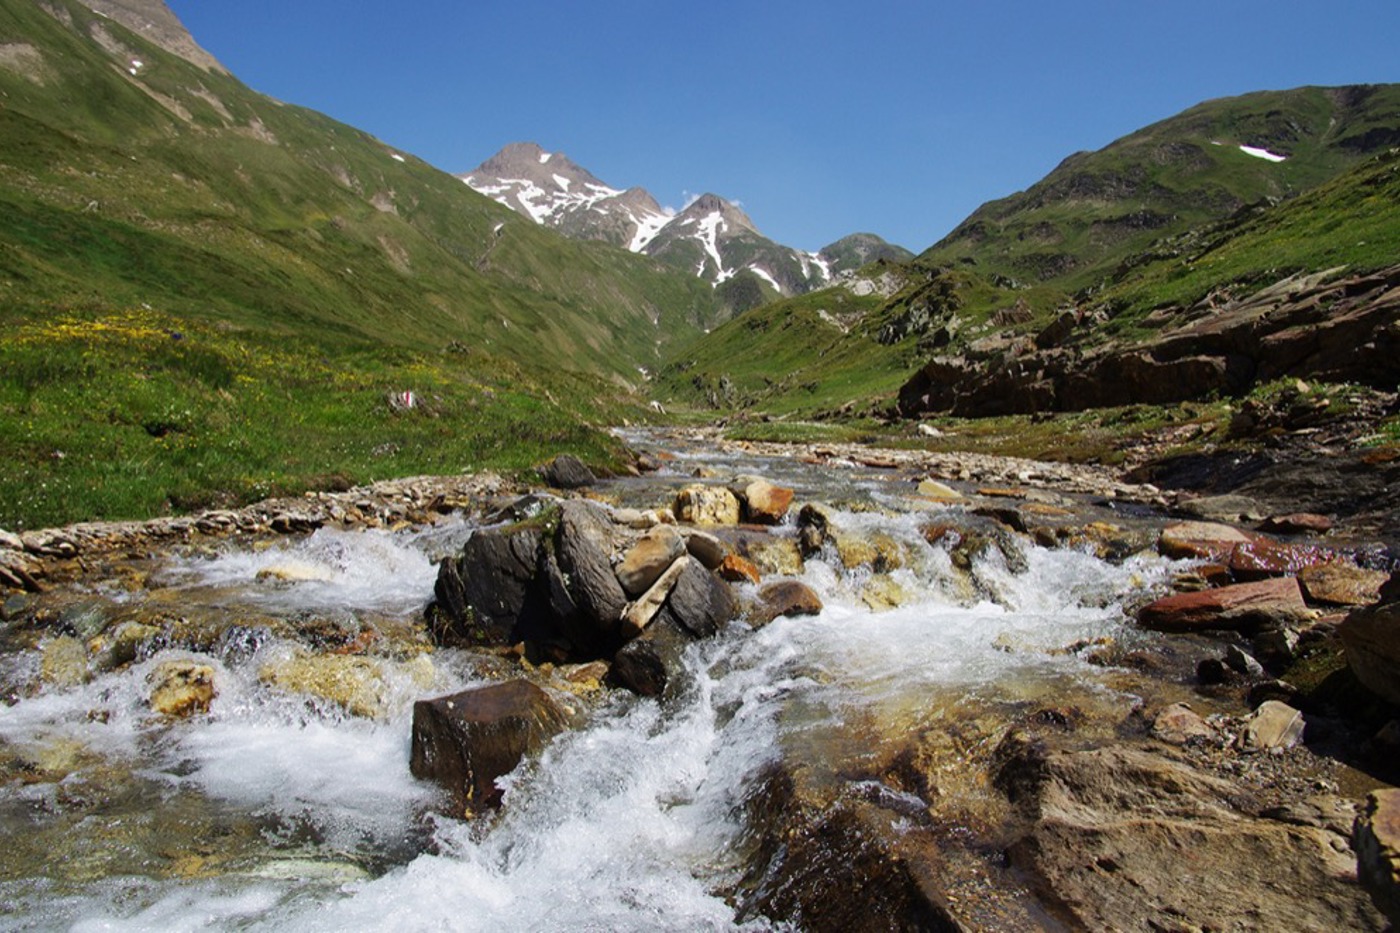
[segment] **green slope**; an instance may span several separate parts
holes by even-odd
[[[1347,264],[1357,272],[1394,262],[1397,203],[1373,173],[1388,171],[1364,160],[1400,141],[1400,84],[1260,93],[1206,103],[1126,137],[1098,152],[1075,154],[1026,192],[986,204],[941,242],[898,271],[899,287],[888,299],[854,298],[846,285],[756,309],[677,350],[661,373],[659,389],[674,402],[746,408],[772,414],[822,415],[837,411],[874,412],[885,407],[901,366],[910,372],[934,353],[959,353],[974,342],[1035,336],[1065,307],[1103,311],[1102,339],[1150,333],[1153,308],[1196,300],[1214,288]],[[861,310],[841,333],[812,314],[815,309],[850,303]],[[1288,155],[1285,162],[1271,162],[1241,151],[1242,145]],[[802,317],[802,326],[783,326]]]
[[[669,342],[698,332],[722,312],[709,286],[623,250],[566,239],[530,223],[417,159],[328,117],[254,93],[227,73],[194,65],[72,0],[0,0],[0,397],[0,433],[11,464],[0,488],[0,526],[135,515],[221,494],[243,499],[270,485],[287,489],[339,472],[352,480],[465,465],[521,465],[566,441],[602,459],[612,447],[603,436],[573,429],[583,421],[620,418],[611,387],[631,385]],[[440,395],[433,427],[410,439],[372,441],[386,392],[405,389]],[[184,465],[148,431],[164,407],[187,414],[177,435],[191,451]],[[134,480],[117,484],[75,466],[75,451]],[[221,443],[243,451],[216,472],[205,454]],[[153,322],[134,339],[120,322],[134,315]],[[296,418],[281,411],[309,393],[316,400]],[[334,391],[334,373],[350,373],[354,391]],[[180,354],[153,335],[181,332]],[[339,435],[358,452],[337,454]],[[262,452],[238,441],[258,436]],[[360,447],[396,453],[370,458]],[[142,475],[155,488],[135,490]]]

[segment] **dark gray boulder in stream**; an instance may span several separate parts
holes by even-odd
[[[442,562],[426,616],[431,635],[439,645],[461,647],[513,646],[524,643],[528,655],[535,661],[588,661],[613,657],[635,637],[660,624],[689,639],[708,637],[737,614],[737,603],[728,584],[693,557],[686,556],[683,536],[661,525],[644,536],[618,523],[604,506],[585,500],[569,500],[555,504],[525,521],[476,531],[458,555]],[[624,678],[622,682],[643,693],[658,693],[679,661],[679,650],[666,649],[643,666],[659,674]],[[661,554],[643,574],[628,558],[662,540]],[[636,599],[630,601],[624,583],[636,591]],[[635,651],[639,662],[647,652],[640,646]],[[656,579],[651,573],[669,562]]]

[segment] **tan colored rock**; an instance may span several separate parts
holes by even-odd
[[[875,574],[861,587],[860,596],[863,603],[874,612],[889,611],[902,605],[908,600],[908,594],[898,582],[886,574]]]
[[[624,590],[630,597],[636,597],[646,592],[651,586],[686,550],[685,538],[673,527],[665,524],[653,527],[629,549],[616,569],[616,575]]]
[[[1375,603],[1379,598],[1379,591],[1390,576],[1386,572],[1366,569],[1346,561],[1335,561],[1305,568],[1298,573],[1299,581],[1307,598],[1313,602],[1344,606],[1363,606]]]
[[[621,621],[621,633],[624,639],[631,639],[640,635],[656,616],[664,604],[680,576],[686,568],[689,557],[683,556],[675,559],[669,567],[657,578],[646,592],[624,610]]]
[[[1237,545],[1251,540],[1251,536],[1231,526],[1211,522],[1189,521],[1175,523],[1163,529],[1159,538],[1158,547],[1161,554],[1174,559],[1203,559],[1227,565],[1231,555]]]
[[[293,657],[270,661],[259,670],[258,677],[261,682],[285,691],[337,704],[353,715],[368,718],[380,718],[387,714],[387,685],[385,668],[377,659],[344,655],[298,655]]]
[[[1310,619],[1311,613],[1304,603],[1296,579],[1288,576],[1169,596],[1148,605],[1139,611],[1138,622],[1149,629],[1171,632],[1217,629],[1253,630],[1266,627],[1277,627]]]
[[[1400,602],[1392,602],[1355,609],[1343,621],[1338,629],[1349,667],[1361,683],[1375,694],[1394,704],[1400,704]]]
[[[80,640],[71,636],[60,636],[46,642],[41,649],[40,674],[41,681],[48,686],[61,689],[77,686],[85,682],[89,676],[87,650]]]
[[[1400,927],[1400,788],[1385,788],[1370,792],[1365,808],[1356,821],[1353,833],[1353,846],[1357,854],[1357,876],[1362,886],[1371,897],[1374,904],[1396,927]]]
[[[956,502],[965,501],[965,497],[956,490],[945,484],[927,477],[918,483],[917,490],[919,496],[939,502]]]
[[[1176,703],[1165,708],[1155,717],[1151,730],[1152,736],[1160,741],[1175,745],[1184,745],[1194,740],[1209,740],[1217,735],[1216,731],[1186,703]]]
[[[698,560],[708,569],[713,570],[718,568],[723,560],[728,550],[725,544],[718,538],[708,533],[691,528],[687,528],[683,531],[686,547],[689,553]]]
[[[796,541],[790,538],[771,537],[755,541],[750,541],[747,546],[746,555],[764,575],[783,576],[796,576],[802,573],[804,566],[803,556]]]
[[[150,708],[158,714],[173,718],[187,718],[194,715],[207,713],[213,700],[217,696],[214,667],[207,665],[177,660],[161,662],[147,678],[152,688],[149,700]]]
[[[1280,701],[1267,700],[1245,719],[1239,739],[1240,747],[1246,750],[1266,750],[1274,748],[1292,748],[1301,741],[1305,727],[1305,721],[1300,711]]]
[[[675,514],[681,522],[700,525],[735,525],[740,522],[741,510],[738,498],[728,489],[722,486],[694,485],[681,490],[676,499]]]
[[[776,525],[781,523],[786,515],[794,497],[794,490],[775,485],[761,478],[757,478],[748,483],[743,490],[746,517],[748,521],[758,524]]]

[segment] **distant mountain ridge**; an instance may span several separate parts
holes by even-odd
[[[756,285],[768,298],[798,295],[829,284],[835,277],[877,258],[910,259],[914,254],[868,233],[851,235],[815,253],[794,249],[767,238],[737,205],[715,194],[704,194],[679,211],[670,212],[642,187],[619,189],[606,184],[561,153],[547,151],[534,142],[511,143],[473,170],[458,176],[471,188],[572,238],[598,240],[657,258],[669,265],[686,270],[718,287],[728,283]]]

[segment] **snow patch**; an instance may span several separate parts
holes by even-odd
[[[780,293],[784,291],[777,281],[768,271],[757,265],[750,265],[748,269],[769,283],[776,290]]]
[[[1240,145],[1238,148],[1244,153],[1270,162],[1279,163],[1286,161],[1287,157],[1274,153],[1262,148]]]
[[[548,163],[552,156],[552,153],[546,152],[541,152],[539,159],[540,164],[544,164]]]
[[[829,262],[816,253],[806,253],[798,252],[797,255],[801,263],[804,277],[810,277],[809,264],[815,266],[822,281],[829,282],[832,277]]]
[[[673,218],[667,215],[649,212],[633,218],[637,225],[632,241],[628,245],[629,250],[633,252],[641,252],[660,232],[669,222]]]
[[[568,192],[571,182],[570,178],[557,174],[553,174],[552,177],[556,183],[564,192]]]
[[[701,243],[709,257],[713,259],[717,270],[715,284],[722,283],[735,274],[733,270],[725,270],[717,244],[717,234],[728,229],[720,211],[714,211],[699,221],[699,231],[694,238]],[[697,274],[703,274],[705,264],[703,259]]]
[[[401,163],[406,161],[404,157],[400,154],[396,153],[391,153],[391,158]]]
[[[131,75],[136,76],[144,66],[143,60],[133,59],[130,62],[129,71]]]

